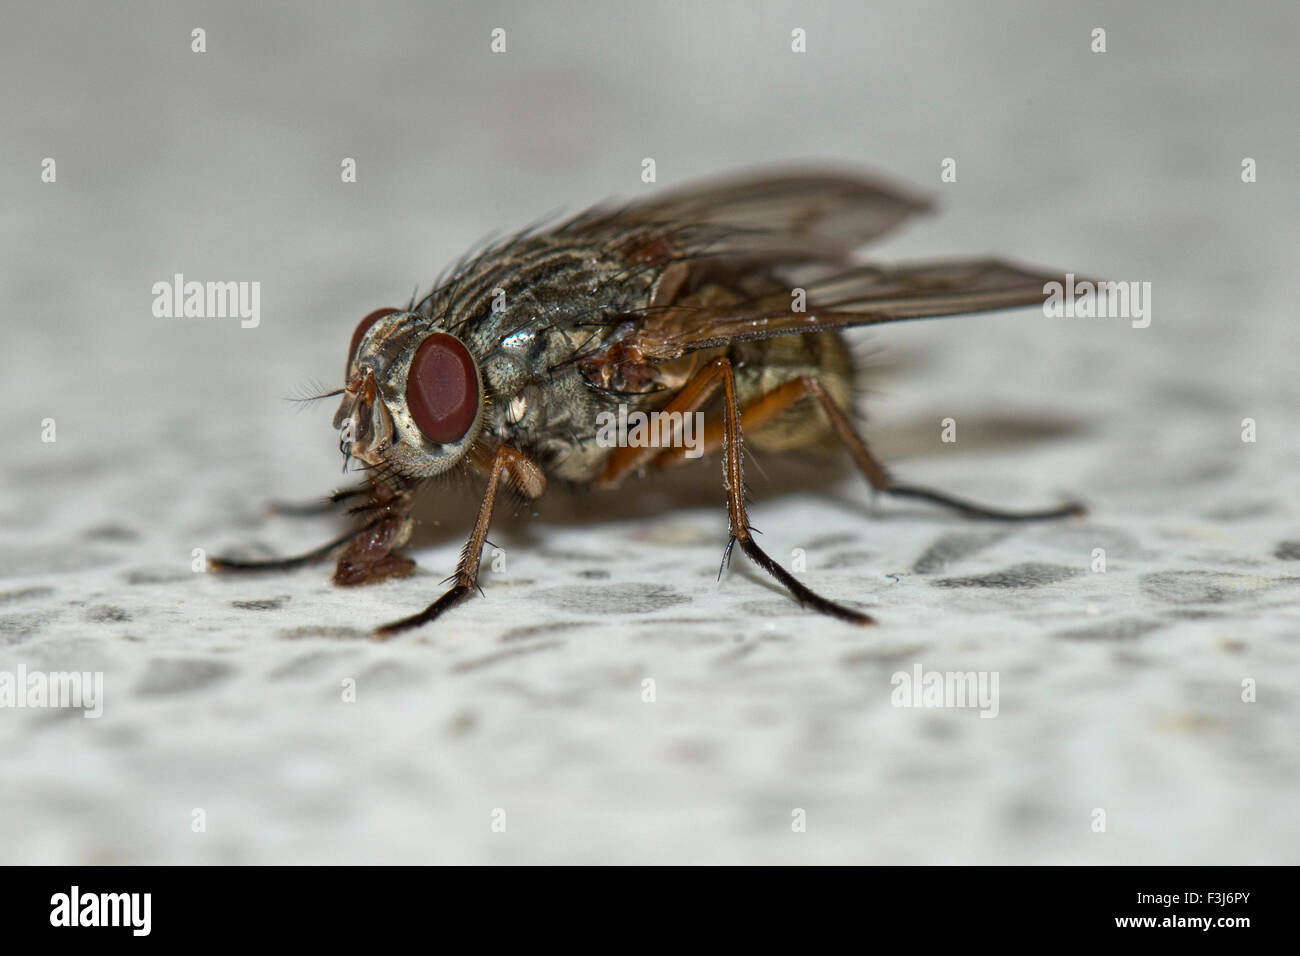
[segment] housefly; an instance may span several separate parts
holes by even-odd
[[[682,464],[702,453],[720,453],[729,524],[724,566],[736,545],[803,606],[857,625],[872,624],[871,616],[811,591],[758,546],[749,521],[741,443],[763,451],[798,452],[838,439],[876,491],[946,506],[973,517],[1006,520],[1050,519],[1082,513],[1075,503],[1027,513],[999,510],[895,480],[872,452],[853,415],[856,370],[842,331],[855,327],[1040,304],[1056,275],[986,258],[905,265],[854,264],[851,252],[931,207],[928,201],[858,175],[821,172],[768,174],[684,188],[622,206],[599,206],[548,229],[527,230],[462,261],[421,300],[365,315],[352,333],[336,417],[342,454],[366,471],[362,485],[333,494],[330,503],[352,501],[353,528],[314,552],[288,559],[253,562],[214,558],[213,568],[230,571],[286,569],[335,557],[334,584],[352,587],[410,574],[415,562],[400,553],[413,531],[413,495],[422,484],[460,469],[484,480],[483,499],[448,590],[422,611],[378,628],[383,636],[428,624],[477,589],[481,555],[499,493],[509,489],[528,500],[540,498],[549,483],[608,490],[645,471]],[[599,441],[598,424],[616,410],[664,415],[679,439],[687,416],[704,415],[695,455],[679,441],[644,443]]]

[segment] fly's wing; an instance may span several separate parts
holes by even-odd
[[[596,208],[560,226],[560,231],[617,243],[640,231],[650,230],[665,243],[664,260],[730,259],[737,263],[795,263],[844,259],[854,249],[889,232],[909,217],[932,208],[929,201],[867,177],[843,173],[789,171],[732,178],[666,191],[664,195],[615,208]]]
[[[1046,283],[1064,282],[1064,275],[1022,267],[990,259],[887,267],[866,265],[820,279],[806,286],[806,311],[793,311],[793,289],[718,304],[696,301],[688,296],[668,308],[646,311],[626,344],[651,361],[663,361],[694,350],[716,347],[734,342],[878,324],[917,318],[953,315],[1044,303],[1047,296]]]

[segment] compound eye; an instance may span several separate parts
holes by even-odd
[[[356,357],[361,342],[368,330],[378,321],[401,310],[393,308],[385,308],[373,311],[360,321],[353,334],[349,349],[345,375],[350,375],[352,365]]]
[[[418,347],[411,365],[406,388],[407,406],[416,425],[428,440],[442,444],[454,443],[463,438],[475,421],[479,403],[479,386],[475,362],[465,346],[452,335],[437,333],[428,338]]]

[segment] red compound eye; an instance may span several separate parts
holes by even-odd
[[[443,333],[436,333],[427,338],[418,348],[412,362],[407,382],[406,397],[409,411],[419,429],[430,441],[438,443],[454,443],[464,437],[476,418],[479,402],[479,389],[475,362],[465,346],[453,336]]]
[[[393,308],[385,308],[374,311],[361,320],[354,331],[349,348],[345,375],[350,374],[352,364],[355,359],[360,343],[369,329],[382,318],[401,311]]]

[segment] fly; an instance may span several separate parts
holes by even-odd
[[[928,201],[855,174],[792,173],[704,184],[618,207],[597,207],[546,230],[527,230],[458,264],[422,301],[369,313],[353,330],[336,419],[345,464],[355,460],[367,474],[361,485],[332,494],[328,503],[353,502],[354,528],[322,547],[294,558],[253,562],[213,558],[211,566],[222,571],[283,570],[335,558],[334,584],[353,587],[411,574],[415,563],[400,553],[412,534],[414,493],[423,485],[459,469],[475,473],[485,482],[482,501],[449,589],[423,611],[379,627],[381,637],[430,623],[477,589],[481,555],[499,494],[508,489],[528,500],[540,498],[551,481],[580,488],[613,489],[635,474],[685,463],[702,454],[720,453],[729,524],[724,566],[736,545],[806,608],[858,625],[875,623],[866,613],[815,593],[768,556],[752,536],[745,491],[742,442],[764,451],[796,453],[838,440],[876,491],[956,509],[969,516],[1008,521],[1050,519],[1082,514],[1077,503],[1028,512],[1004,511],[896,480],[874,456],[854,419],[855,367],[842,333],[846,329],[925,317],[953,316],[1043,303],[1044,285],[1062,276],[985,258],[890,266],[852,263],[851,252],[931,207]],[[652,414],[672,423],[665,442],[601,441],[601,423]],[[704,425],[689,449],[680,442],[686,417],[699,414]]]

